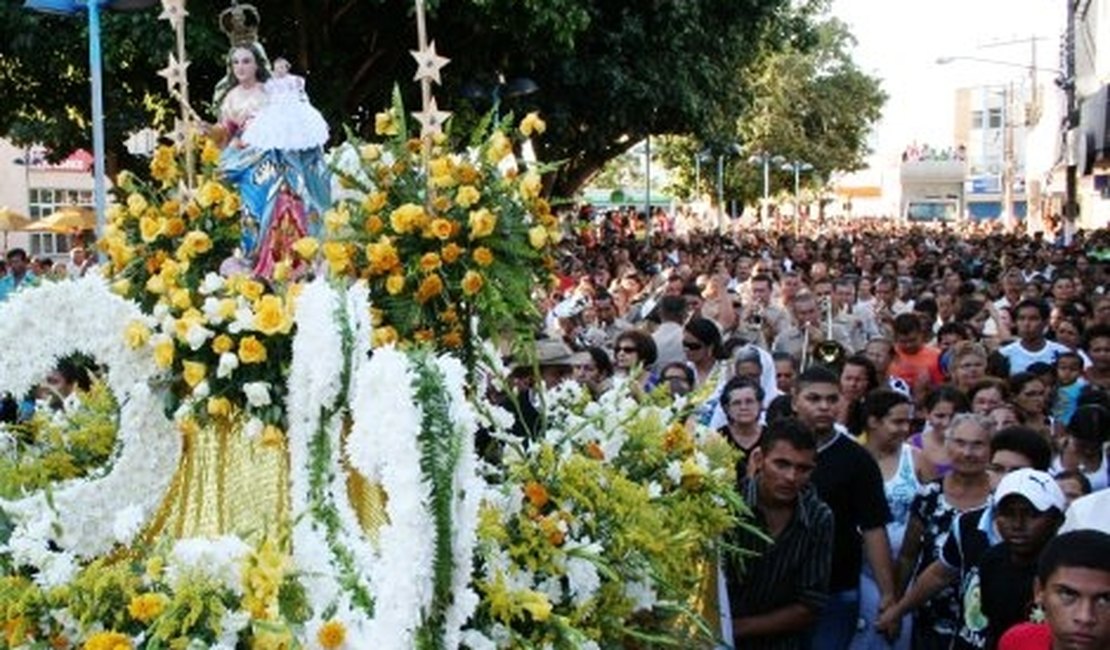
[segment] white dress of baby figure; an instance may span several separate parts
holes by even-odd
[[[265,150],[297,150],[310,149],[322,146],[328,140],[328,127],[319,111],[312,106],[304,89],[304,78],[288,73],[288,63],[283,59],[277,59],[274,64],[274,74],[265,84],[267,102],[248,124],[241,137],[242,141],[250,146]]]

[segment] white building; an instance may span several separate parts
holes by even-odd
[[[46,151],[40,147],[19,147],[4,139],[0,139],[0,205],[35,219],[46,217],[62,206],[93,207],[93,167],[92,154],[80,149],[55,165],[46,161]],[[11,232],[8,236],[8,248],[24,248],[32,256],[45,256],[57,259],[67,256],[71,240],[71,235],[49,233]]]
[[[1104,227],[1110,224],[1110,89],[1110,0],[1067,0],[1076,3],[1075,82],[1080,115],[1075,144],[1079,177],[1078,196],[1080,207],[1080,225],[1086,227]]]

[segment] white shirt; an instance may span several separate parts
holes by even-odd
[[[999,353],[1009,360],[1010,376],[1024,371],[1031,365],[1038,362],[1053,364],[1060,355],[1071,350],[1067,347],[1054,341],[1046,340],[1044,345],[1039,351],[1031,351],[1025,348],[1019,339],[999,349]]]

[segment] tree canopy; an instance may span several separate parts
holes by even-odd
[[[828,75],[826,82],[805,89],[805,116],[784,127],[766,126],[758,134],[770,142],[799,142],[813,132],[836,133],[844,145],[828,144],[828,159],[840,165],[855,136],[835,104],[841,93],[866,91],[867,79],[837,67],[837,58],[814,58],[812,44],[828,37],[786,0],[433,0],[429,2],[430,35],[441,54],[452,59],[435,94],[442,109],[456,111],[459,130],[465,130],[469,116],[488,109],[490,103],[464,99],[464,89],[476,83],[490,91],[500,80],[527,77],[538,83],[539,91],[525,97],[503,99],[501,111],[541,110],[550,128],[540,144],[542,159],[563,161],[553,191],[568,196],[612,157],[650,133],[695,134],[703,139],[735,129],[736,116],[753,109],[773,123],[789,100],[769,83],[780,78],[772,71],[752,76],[753,65],[773,61],[787,71],[808,65]],[[366,135],[375,112],[387,106],[392,87],[399,84],[411,107],[419,100],[410,51],[416,43],[413,2],[406,0],[255,0],[262,17],[260,36],[270,56],[284,55],[307,80],[312,99],[341,138],[343,125]],[[35,14],[12,2],[0,5],[0,82],[6,92],[0,107],[0,131],[20,144],[43,143],[59,155],[88,144],[88,66],[84,20]],[[153,9],[132,13],[106,13],[103,17],[106,131],[115,155],[122,156],[124,134],[145,125],[171,126],[175,106],[156,71],[164,67],[174,39],[168,26]],[[225,3],[188,3],[189,78],[194,106],[203,113],[215,82],[225,73],[226,39],[218,30],[217,15]],[[772,59],[776,52],[795,53],[796,59]]]

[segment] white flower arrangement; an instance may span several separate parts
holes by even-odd
[[[116,453],[106,474],[67,481],[53,487],[48,496],[43,490],[18,500],[0,501],[0,505],[17,523],[9,544],[15,560],[37,567],[46,575],[61,577],[58,560],[45,548],[49,542],[61,549],[60,553],[89,558],[105,554],[117,543],[129,544],[142,527],[135,523],[148,521],[170,486],[181,455],[181,438],[172,422],[162,413],[162,404],[148,383],[159,374],[148,352],[130,348],[122,335],[133,321],[148,321],[137,305],[112,293],[101,277],[89,276],[78,280],[49,283],[17,294],[0,307],[0,340],[18,342],[18,350],[0,356],[0,389],[22,395],[35,386],[53,368],[59,358],[80,351],[107,367],[106,382],[120,405]]]

